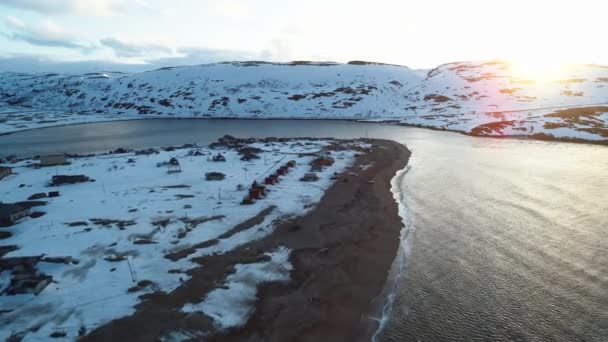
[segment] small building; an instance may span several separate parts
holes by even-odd
[[[249,161],[255,159],[260,159],[260,157],[254,153],[249,151],[246,151],[242,156],[240,159],[243,161]]]
[[[220,153],[219,153],[215,155],[214,155],[212,159],[213,162],[226,162],[226,158]]]
[[[315,172],[316,171],[323,171],[324,167],[332,166],[333,165],[335,161],[332,157],[327,156],[323,156],[315,159],[310,163],[311,167],[311,171]]]
[[[40,159],[40,163],[39,165],[44,167],[49,166],[65,165],[68,164],[66,157],[62,154],[59,154],[55,155],[51,155],[41,156]]]
[[[11,295],[32,293],[37,296],[47,285],[51,283],[53,279],[52,276],[40,274],[22,274],[14,275],[11,279],[10,287],[7,290],[7,294]]]
[[[34,272],[38,263],[42,257],[41,255],[37,256],[26,256],[16,257],[0,258],[0,271],[10,270],[14,272],[24,273],[25,272]]]
[[[266,192],[266,188],[265,186],[260,184],[256,181],[255,180],[252,184],[251,189],[256,189],[261,191],[264,196]]]
[[[241,202],[241,205],[250,205],[254,204],[254,202],[252,198],[248,195],[246,196],[245,196]]]
[[[278,177],[275,175],[271,175],[267,177],[266,176],[264,183],[267,185],[273,185],[277,183],[278,181]]]
[[[166,171],[170,174],[174,173],[178,173],[182,171],[179,161],[178,162],[177,158],[171,158],[168,164],[168,171]]]
[[[84,175],[57,175],[52,177],[51,185],[53,186],[57,186],[67,184],[73,184],[86,182],[90,181],[90,178]]]
[[[220,181],[224,179],[225,177],[226,176],[222,173],[218,172],[207,172],[205,175],[205,179],[208,181]]]
[[[300,177],[300,181],[308,182],[312,182],[320,180],[317,174],[313,172],[307,172],[301,179]]]
[[[28,200],[33,200],[45,198],[47,197],[47,194],[45,193],[35,193],[28,197]]]
[[[18,206],[20,205],[0,203],[0,225],[8,226],[12,225],[20,219],[29,215],[30,213],[30,208],[26,207]]]
[[[8,167],[0,166],[0,180],[1,180],[6,177],[12,174],[12,168]]]
[[[251,188],[249,192],[249,197],[252,199],[261,199],[264,195],[263,190],[258,188]]]
[[[51,191],[48,193],[48,197],[58,197],[60,196],[60,192],[58,191]]]

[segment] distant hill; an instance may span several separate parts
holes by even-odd
[[[440,129],[456,130],[475,135],[506,136],[521,135],[544,139],[558,138],[608,141],[608,68],[595,65],[582,65],[574,68],[560,80],[542,83],[513,76],[508,63],[498,61],[479,63],[454,63],[442,65],[429,71],[419,71],[400,66],[357,61],[346,64],[308,62],[302,61],[289,63],[247,62],[229,62],[195,66],[168,68],[134,74],[108,72],[79,75],[0,73],[0,100],[10,105],[78,113],[86,122],[86,116],[102,114],[114,117],[178,117],[354,119],[365,120],[394,120],[407,124]],[[18,127],[35,127],[26,124]]]

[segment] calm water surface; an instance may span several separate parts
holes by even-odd
[[[406,144],[413,152],[409,170],[399,185],[408,212],[406,273],[399,280],[391,316],[380,336],[380,341],[608,341],[608,147],[515,140],[473,138],[455,134],[393,126],[332,121],[252,121],[146,120],[103,123],[35,130],[0,137],[0,156],[9,154],[30,155],[60,152],[84,153],[126,147],[136,148],[197,143],[206,144],[225,134],[245,137],[285,136],[330,136],[344,138],[365,136],[392,139]]]

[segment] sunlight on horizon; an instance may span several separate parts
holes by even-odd
[[[544,58],[539,58],[534,56],[530,56],[526,58],[511,59],[508,61],[509,65],[509,72],[512,77],[516,79],[534,81],[540,83],[545,83],[557,81],[566,78],[573,64],[567,62]]]

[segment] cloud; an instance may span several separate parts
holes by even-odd
[[[260,55],[262,60],[275,61],[285,61],[292,60],[294,55],[292,49],[291,45],[287,39],[276,38],[270,41],[267,47],[261,51]]]
[[[44,56],[34,55],[14,54],[0,58],[0,72],[40,73],[45,73],[50,72],[68,74],[81,74],[89,72],[117,71],[122,72],[140,72],[156,68],[155,66],[147,64],[130,64],[120,63],[98,60],[70,61],[63,61],[57,60]]]
[[[48,15],[56,15],[72,14],[83,15],[81,14],[104,16],[118,14],[131,7],[142,9],[152,9],[146,0],[123,1],[117,0],[1,0],[0,6],[10,7],[25,10],[32,11]]]
[[[259,59],[259,54],[245,51],[227,50],[209,48],[193,47],[183,47],[177,49],[175,55],[158,58],[148,58],[144,60],[149,70],[167,67],[197,65],[228,61],[238,61]]]
[[[112,49],[117,57],[137,57],[148,56],[156,54],[172,54],[174,50],[170,47],[159,43],[139,43],[122,40],[109,37],[111,38],[105,38],[100,40],[101,45]]]
[[[183,61],[193,61],[189,64],[199,64],[223,61],[249,60],[257,58],[259,54],[245,51],[206,48],[198,47],[184,47],[177,50],[183,56],[174,58],[176,60],[180,59]]]
[[[78,49],[87,50],[94,47],[90,44],[84,42],[57,24],[50,20],[43,20],[35,25],[29,25],[15,17],[9,17],[5,20],[7,25],[14,32],[4,33],[4,36],[11,40],[27,42],[32,45],[47,47],[59,47],[73,49]]]
[[[258,60],[262,57],[260,53],[252,53],[245,51],[227,50],[196,47],[184,47],[176,50],[174,55],[160,58],[147,58],[138,63],[123,63],[115,61],[90,60],[72,61],[63,61],[51,58],[43,55],[21,54],[10,54],[0,58],[0,72],[15,72],[34,73],[53,72],[69,74],[80,74],[88,72],[116,71],[127,72],[141,72],[166,67],[196,65],[227,61]]]

